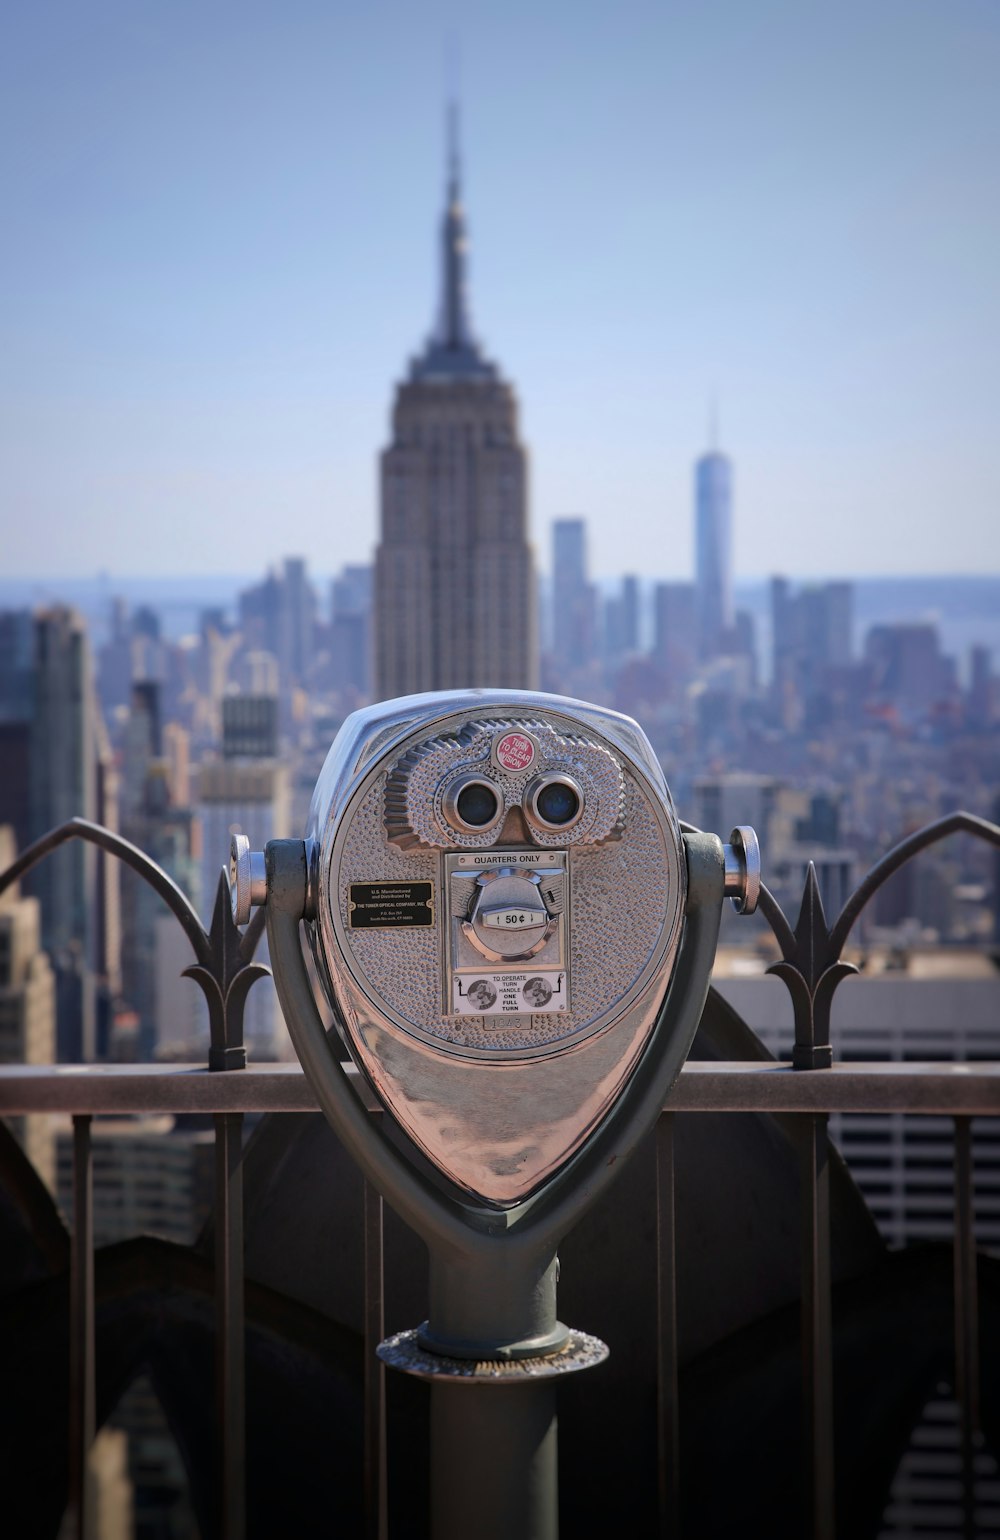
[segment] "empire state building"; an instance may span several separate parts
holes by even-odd
[[[533,561],[527,535],[527,456],[519,439],[517,398],[493,362],[485,357],[471,330],[466,295],[466,232],[454,129],[451,134],[447,204],[441,233],[441,294],[439,322],[423,353],[412,362],[407,379],[397,389],[392,418],[392,441],[381,455],[381,521],[375,571],[375,687],[379,699],[425,691],[474,687],[535,688],[538,680]]]

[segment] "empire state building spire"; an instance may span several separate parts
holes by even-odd
[[[429,691],[497,686],[520,690],[536,688],[538,667],[533,558],[528,536],[528,463],[520,436],[518,404],[514,388],[480,350],[471,328],[466,302],[466,229],[462,205],[456,109],[452,106],[448,118],[447,201],[441,231],[440,307],[433,335],[394,395],[390,440],[380,459],[381,511],[374,588],[374,668],[376,697],[382,699]]]
[[[461,201],[457,103],[451,102],[448,109],[448,160],[449,166],[447,204],[442,226],[442,281],[441,312],[437,335],[438,344],[451,352],[475,346],[468,315],[466,285],[466,259],[467,245],[464,212]]]
[[[467,291],[467,263],[468,243],[464,209],[462,204],[457,102],[451,101],[447,113],[448,170],[446,207],[441,227],[441,293],[438,323],[424,353],[413,363],[413,378],[480,375],[495,376],[495,368],[483,355],[473,332],[469,315]]]

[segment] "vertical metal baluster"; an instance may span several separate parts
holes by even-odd
[[[662,1113],[656,1127],[657,1277],[657,1385],[658,1483],[660,1534],[673,1537],[679,1534],[679,1409],[677,1336],[675,1218],[674,1114]]]
[[[88,1456],[95,1434],[96,1419],[92,1153],[90,1133],[92,1118],[88,1115],[74,1115],[73,1120],[73,1227],[70,1256],[70,1302],[69,1465],[68,1501],[77,1540],[90,1540],[87,1509],[88,1473]]]
[[[388,1530],[387,1509],[385,1382],[385,1365],[376,1357],[376,1349],[384,1337],[383,1200],[379,1192],[365,1180],[364,1185],[364,1475],[365,1533],[369,1540],[386,1540]]]
[[[245,1395],[245,1339],[242,1141],[243,1114],[215,1114],[215,1175],[216,1219],[215,1235],[216,1389],[218,1449],[221,1466],[220,1497],[220,1532],[225,1540],[243,1540],[246,1526]]]
[[[808,1532],[817,1540],[833,1540],[835,1531],[834,1492],[832,1325],[830,1263],[829,1148],[826,1114],[801,1116],[800,1152],[801,1210],[803,1408],[805,1437],[804,1458]]]
[[[955,1392],[960,1414],[962,1472],[962,1497],[964,1532],[968,1537],[975,1534],[974,1493],[974,1464],[976,1439],[979,1429],[979,1345],[976,1249],[974,1229],[972,1165],[972,1121],[970,1117],[955,1117],[954,1122],[954,1188],[955,1194],[954,1267],[955,1363]]]

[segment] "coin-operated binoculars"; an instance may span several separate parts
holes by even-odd
[[[608,1354],[602,1343],[556,1318],[557,1243],[621,1170],[624,1159],[653,1124],[690,1047],[707,994],[724,896],[751,913],[759,890],[759,852],[753,830],[735,830],[727,847],[714,834],[682,833],[658,762],[637,724],[616,713],[560,697],[508,691],[470,691],[408,697],[356,712],[342,725],[315,788],[305,840],[272,841],[261,856],[237,836],[231,856],[234,917],[243,924],[253,903],[265,903],[274,980],[292,1041],[325,1114],[366,1176],[429,1247],[429,1319],[378,1349],[387,1364],[432,1381],[432,1509],[435,1540],[544,1537],[556,1534],[555,1384],[561,1374],[590,1367]],[[325,1031],[310,986],[298,933],[302,919],[340,1036],[392,1125],[367,1113]]]

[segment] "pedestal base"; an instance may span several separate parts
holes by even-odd
[[[596,1366],[609,1357],[609,1349],[605,1343],[593,1336],[570,1329],[566,1346],[554,1353],[511,1360],[478,1360],[453,1358],[430,1352],[420,1345],[418,1329],[410,1329],[386,1339],[377,1349],[378,1356],[388,1366],[423,1379],[432,1380],[448,1379],[463,1383],[515,1384],[577,1372]]]

